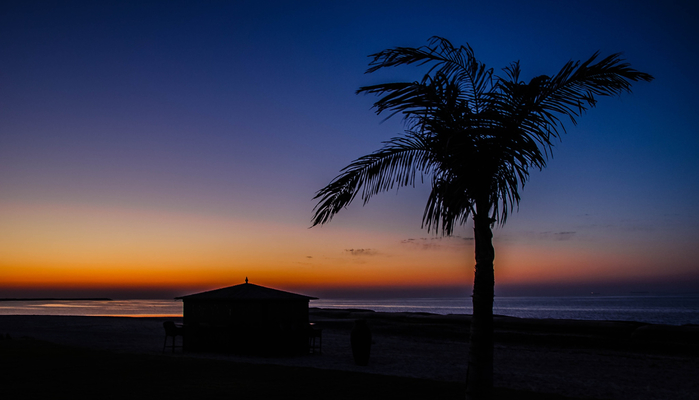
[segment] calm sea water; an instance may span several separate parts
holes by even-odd
[[[537,318],[636,321],[650,323],[675,325],[692,324],[699,324],[699,295],[683,296],[598,296],[576,297],[496,297],[494,307],[495,314],[518,317]],[[71,315],[94,316],[130,316],[134,317],[161,316],[173,317],[182,315],[182,302],[173,300],[115,300],[113,301],[12,301],[0,302],[0,315]],[[422,312],[438,314],[471,314],[470,298],[421,298],[415,299],[372,300],[311,300],[310,307],[343,309],[352,308],[388,312]]]
[[[672,325],[699,324],[699,295],[683,296],[596,296],[574,297],[496,297],[494,303],[494,314],[526,318],[538,318],[633,321]],[[470,314],[472,310],[470,298],[453,298],[451,299],[411,299],[387,300],[312,300],[311,306],[323,308],[335,308],[339,309],[354,308],[390,312],[424,312],[438,314]]]

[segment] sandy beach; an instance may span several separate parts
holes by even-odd
[[[496,321],[495,385],[499,387],[591,399],[699,399],[699,326],[676,327],[652,326],[629,322],[538,320],[498,317]],[[445,316],[409,313],[383,313],[354,310],[329,310],[311,309],[310,320],[322,330],[322,353],[293,357],[258,357],[217,354],[183,353],[178,349],[174,355],[168,351],[165,356],[223,360],[231,362],[317,368],[327,370],[348,371],[450,382],[463,382],[465,376],[468,339],[468,316]],[[9,335],[13,340],[32,338],[65,345],[123,353],[160,355],[163,347],[164,331],[161,323],[167,318],[80,317],[76,316],[0,316],[0,334]],[[354,366],[349,340],[349,333],[356,319],[366,319],[372,331],[373,343],[369,366]]]

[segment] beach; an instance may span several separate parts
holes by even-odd
[[[259,357],[222,354],[183,353],[178,348],[173,355],[168,348],[162,356],[164,336],[163,323],[167,318],[84,317],[80,316],[0,316],[0,334],[9,335],[12,341],[40,340],[62,345],[126,355],[132,354],[174,358],[188,358],[246,365],[270,365],[406,378],[449,384],[463,382],[466,374],[469,316],[410,313],[386,313],[357,310],[336,310],[310,309],[310,321],[322,331],[322,352],[294,357]],[[699,399],[699,326],[674,327],[625,322],[556,320],[535,320],[496,316],[494,363],[494,382],[496,387],[585,399]],[[356,319],[365,319],[371,329],[373,341],[369,366],[356,366],[352,360],[349,336]]]

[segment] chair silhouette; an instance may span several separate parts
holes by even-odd
[[[317,348],[319,353],[322,353],[322,329],[309,325],[308,330],[308,342],[310,354],[314,354]]]
[[[176,337],[181,336],[184,342],[184,328],[176,325],[173,321],[166,321],[162,323],[165,330],[165,339],[162,352],[164,353],[165,349],[167,345],[167,341],[168,337],[172,337],[172,343],[171,345],[172,349],[173,354],[176,347],[183,348],[183,345],[176,346]]]

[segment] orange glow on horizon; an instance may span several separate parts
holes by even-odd
[[[407,234],[335,228],[309,229],[292,225],[210,217],[203,215],[152,213],[136,210],[67,207],[12,206],[3,208],[2,220],[16,223],[0,227],[0,290],[13,288],[66,289],[182,290],[184,294],[242,283],[247,275],[253,283],[276,288],[332,288],[471,287],[473,280],[473,241],[460,238],[411,237]],[[651,243],[623,252],[599,242],[590,244],[583,241],[537,242],[498,241],[496,234],[495,285],[526,285],[604,281],[614,282],[629,278],[649,280],[662,276],[662,266],[672,267],[674,275],[696,276],[692,260],[666,258],[666,252],[657,251]],[[21,230],[10,231],[8,226],[22,226]]]

